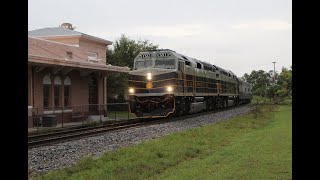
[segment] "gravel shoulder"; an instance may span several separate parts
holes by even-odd
[[[97,158],[106,152],[115,150],[121,147],[129,146],[144,141],[164,136],[173,132],[178,132],[187,129],[201,126],[207,124],[227,119],[234,116],[248,113],[251,109],[250,106],[241,107],[232,109],[207,115],[201,115],[180,121],[170,122],[163,124],[150,125],[150,126],[115,131],[92,137],[88,137],[77,140],[61,143],[50,146],[39,147],[28,150],[28,167],[29,175],[33,175],[41,173],[45,173],[49,171],[71,166],[84,156],[90,155]]]

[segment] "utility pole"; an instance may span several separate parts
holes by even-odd
[[[274,65],[274,73],[273,80],[275,84],[275,63],[277,62],[272,62]]]
[[[275,63],[277,62],[272,62],[274,65],[274,71],[273,82],[275,86]],[[274,92],[273,96],[273,100],[275,103],[276,99],[276,94]]]

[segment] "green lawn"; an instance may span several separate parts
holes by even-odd
[[[178,133],[174,133],[167,136],[149,141],[130,147],[120,149],[114,152],[107,153],[102,157],[95,161],[90,157],[85,158],[74,167],[58,171],[48,173],[47,175],[38,177],[40,179],[292,179],[292,106],[274,106],[268,105],[258,109],[247,115],[239,116],[226,121],[193,129]]]

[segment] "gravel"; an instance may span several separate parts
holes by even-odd
[[[91,155],[95,158],[100,157],[104,152],[115,150],[119,148],[139,143],[143,141],[152,139],[166,135],[172,132],[178,132],[190,128],[198,127],[206,124],[224,120],[237,115],[247,113],[252,109],[248,106],[241,107],[232,109],[207,115],[202,115],[180,121],[170,122],[163,124],[150,125],[150,126],[115,131],[102,134],[103,135],[94,136],[57,144],[50,146],[46,146],[35,148],[28,150],[28,167],[29,175],[32,176],[36,174],[41,174],[53,170],[60,169],[64,167],[69,167],[73,165],[84,156]]]

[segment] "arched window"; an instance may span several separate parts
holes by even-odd
[[[54,79],[54,105],[55,107],[59,107],[61,105],[60,102],[61,88],[62,82],[60,76],[56,76]]]
[[[70,94],[71,80],[68,75],[66,78],[65,76],[64,83],[64,106],[69,106],[71,105],[70,100]]]
[[[45,75],[43,79],[43,83],[42,81],[43,85],[43,107],[49,107],[50,97],[51,81],[50,77],[49,75]]]

